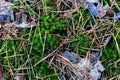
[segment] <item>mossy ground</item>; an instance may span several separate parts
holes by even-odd
[[[20,36],[22,35],[23,40],[19,40],[15,39],[16,40],[11,40],[1,41],[0,44],[1,48],[0,49],[0,64],[4,66],[5,74],[4,72],[5,77],[12,80],[15,76],[11,74],[14,73],[21,73],[25,74],[26,78],[26,80],[34,80],[38,79],[45,80],[58,80],[57,74],[57,70],[53,67],[49,66],[45,61],[40,62],[42,63],[36,64],[40,61],[46,56],[56,49],[62,42],[64,39],[69,38],[71,42],[71,43],[65,45],[60,48],[61,51],[65,51],[63,50],[68,49],[72,51],[81,55],[86,55],[87,50],[83,49],[84,48],[89,48],[91,43],[92,35],[87,36],[81,33],[83,32],[79,29],[84,27],[88,22],[87,19],[90,18],[91,17],[89,12],[83,8],[79,10],[82,12],[82,20],[78,20],[81,18],[79,18],[80,14],[76,12],[72,16],[70,19],[61,19],[59,15],[55,12],[57,10],[56,6],[55,1],[49,0],[42,0],[40,1],[38,0],[38,5],[34,6],[29,6],[26,2],[16,3],[13,7],[14,12],[20,11],[24,11],[28,12],[37,20],[38,24],[35,28],[31,29],[27,29],[21,30]],[[104,51],[101,60],[106,70],[106,72],[108,79],[120,75],[120,54],[118,54],[118,50],[116,46],[116,42],[112,39]],[[120,37],[119,33],[120,25],[119,27],[120,22],[117,22],[117,26],[116,24],[118,30],[116,36],[117,43],[120,44]],[[27,7],[23,8],[16,8],[15,6],[23,4]],[[69,34],[67,34],[68,28],[72,30],[70,36],[68,37]],[[94,21],[91,19],[88,20],[92,23]],[[118,5],[120,5],[119,3],[120,3],[119,1],[117,1]],[[106,0],[105,2],[110,3],[110,2]]]

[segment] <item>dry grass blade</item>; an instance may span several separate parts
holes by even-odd
[[[61,54],[63,53],[57,53],[52,63],[55,64],[52,66],[55,66],[58,70],[59,68],[60,72],[63,72],[61,73],[66,74],[72,78],[72,76],[76,75],[80,78],[78,79],[81,79],[81,77],[85,76],[81,73],[80,72],[78,76],[78,72],[81,71],[80,68],[71,62],[66,58]],[[69,71],[71,72],[72,70],[72,73],[69,73]],[[69,69],[68,71],[67,68]],[[67,69],[65,69],[65,68],[66,68]],[[73,73],[75,74],[72,74]],[[85,74],[85,73],[84,72],[84,74]],[[71,75],[70,76],[70,74],[71,74]]]
[[[116,39],[116,38],[113,33],[111,33],[114,39],[115,43],[119,56],[120,56],[120,50],[119,45]]]
[[[6,80],[5,76],[4,78],[4,73],[3,68],[0,64],[0,80]]]

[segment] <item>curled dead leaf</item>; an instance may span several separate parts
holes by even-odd
[[[20,12],[16,13],[16,23],[14,25],[15,27],[20,28],[32,28],[36,26],[36,22],[32,19],[29,13],[25,12]]]

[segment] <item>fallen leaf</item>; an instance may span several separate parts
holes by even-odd
[[[15,27],[22,28],[32,28],[36,26],[36,22],[33,20],[32,20],[30,15],[28,14],[30,13],[24,12],[19,12],[17,13],[16,14],[16,23],[14,25]]]
[[[15,27],[20,28],[32,28],[36,26],[36,24],[33,20],[32,22],[28,23],[23,22],[19,24],[14,24]]]
[[[15,79],[18,80],[25,80],[24,75],[19,75],[15,76]]]
[[[120,18],[120,12],[116,12],[118,13],[115,13],[114,20],[116,23]]]
[[[91,69],[89,73],[90,78],[88,79],[90,80],[94,80],[103,79],[101,77],[102,73],[105,69],[101,63],[100,61],[96,61],[98,62],[93,66],[95,67]]]
[[[6,2],[3,0],[1,0],[0,3],[0,22],[3,23],[14,21],[14,17],[13,12],[11,8],[11,3],[10,2]]]
[[[11,9],[11,7],[12,3],[8,2],[7,2],[4,0],[0,0],[0,8],[5,7],[9,10]]]
[[[77,56],[75,56],[68,51],[65,51],[64,53],[64,57],[65,57],[71,61],[71,62],[75,61],[76,57]]]
[[[65,51],[63,55],[63,56],[72,62],[78,62],[79,60],[79,59],[78,55],[75,55],[74,53],[67,51]]]
[[[94,15],[96,17],[101,18],[105,16],[106,14],[106,8],[102,5],[104,4],[98,3],[96,7],[96,5],[93,4],[95,3],[88,3],[88,8],[92,15]]]
[[[98,0],[86,0],[87,2],[94,3],[98,3]]]

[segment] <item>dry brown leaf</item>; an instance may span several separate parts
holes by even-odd
[[[19,80],[25,80],[25,79],[24,75],[18,75],[14,77],[16,78],[14,79]]]
[[[30,14],[26,12],[20,12],[16,13],[16,22],[18,22],[14,24],[15,27],[22,28],[31,28],[36,26],[36,24],[34,20],[32,20]]]
[[[5,7],[9,10],[10,10],[12,3],[8,2],[5,2],[5,0],[0,0],[0,8]]]

